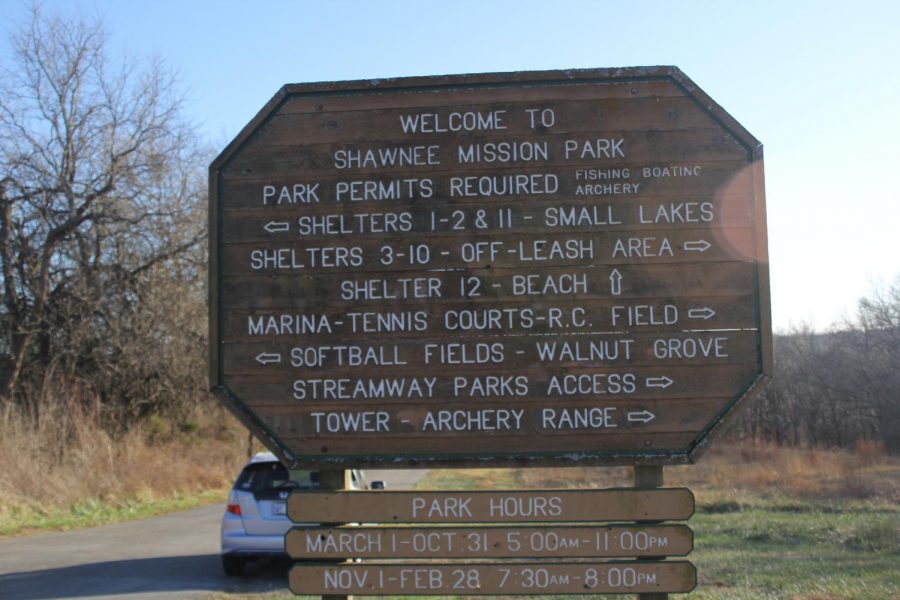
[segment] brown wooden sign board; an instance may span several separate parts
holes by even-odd
[[[213,390],[246,425],[287,464],[295,467],[678,463],[692,462],[741,400],[758,390],[772,366],[762,147],[747,131],[674,66],[450,76],[285,86],[210,166],[210,380]]]
[[[303,560],[320,559],[451,559],[562,558],[607,558],[685,556],[693,550],[693,533],[686,525],[609,525],[611,526],[473,527],[444,526],[440,527],[384,527],[362,526],[334,527],[293,527],[285,537],[285,550],[291,558]]]
[[[475,563],[438,564],[434,563],[400,564],[350,564],[335,566],[297,563],[289,572],[289,588],[294,594],[401,595],[451,595],[455,596],[486,595],[594,594],[603,593],[623,594],[646,593],[686,593],[696,588],[696,570],[691,563],[684,561],[644,561],[636,562]]]
[[[375,523],[536,523],[687,520],[694,513],[694,495],[686,488],[665,488],[645,490],[630,489],[596,490],[425,491],[421,492],[395,491],[362,492],[358,491],[295,491],[288,497],[287,514],[294,523],[340,523],[364,520]]]

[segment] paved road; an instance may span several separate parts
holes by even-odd
[[[37,534],[0,541],[0,600],[27,600],[72,598],[114,600],[185,599],[202,597],[211,592],[236,592],[245,593],[286,590],[287,561],[265,561],[250,566],[245,577],[227,578],[222,574],[219,555],[219,526],[225,506],[221,504],[144,520],[65,533]],[[403,489],[411,486],[424,475],[425,471],[368,471],[369,480],[384,479],[390,489]]]

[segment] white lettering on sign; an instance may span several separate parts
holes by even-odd
[[[319,433],[338,433],[357,432],[366,433],[389,432],[389,413],[382,411],[340,411],[336,412],[310,412],[314,422],[314,432]]]
[[[524,409],[484,409],[482,410],[442,410],[428,411],[421,426],[421,431],[426,432],[494,431],[517,431],[521,429]]]
[[[306,553],[324,554],[331,553],[343,553],[348,556],[352,556],[356,554],[378,552],[382,551],[382,537],[380,532],[360,532],[338,531],[326,536],[318,533],[305,533]]]
[[[389,148],[367,149],[343,149],[335,151],[333,155],[335,169],[372,169],[390,167],[441,165],[439,154],[440,146],[436,145],[417,145],[415,146],[404,146]]]
[[[672,304],[658,305],[637,304],[635,305],[615,305],[611,307],[611,321],[614,326],[625,324],[631,327],[638,326],[653,326],[672,325],[678,322],[679,314],[678,307]]]
[[[484,162],[489,163],[497,163],[545,161],[549,160],[548,142],[520,141],[522,142],[490,142],[462,145],[457,147],[457,160],[461,164]]]
[[[480,343],[426,343],[423,348],[425,364],[474,364],[503,363],[505,358],[505,348],[503,343]]]
[[[448,331],[497,331],[517,329],[530,329],[536,325],[535,311],[530,308],[494,308],[490,309],[447,310],[443,319],[443,326]]]
[[[384,313],[376,312],[360,312],[350,311],[345,314],[351,321],[351,332],[356,333],[407,332],[422,332],[428,330],[428,313],[421,311],[388,312]]]
[[[363,265],[364,256],[362,247],[349,247],[338,246],[334,247],[313,247],[302,250],[294,248],[259,249],[250,251],[250,268],[255,271],[272,269],[279,270],[295,270],[307,268],[335,268],[358,267]],[[305,259],[301,257],[305,254]]]
[[[558,275],[512,275],[512,292],[513,296],[536,295],[544,296],[551,295],[569,295],[586,294],[588,290],[588,279],[586,273],[562,273]]]
[[[606,183],[602,184],[580,184],[575,188],[575,196],[591,196],[638,194],[641,184],[637,183],[632,184],[628,183]]]
[[[629,238],[616,238],[612,252],[612,257],[653,257],[674,256],[671,244],[667,238],[646,237],[636,238],[631,237]]]
[[[402,398],[411,399],[433,397],[437,377],[424,377],[422,378],[391,378],[353,379],[348,378],[334,379],[311,378],[307,379],[298,379],[293,382],[293,399],[298,400],[346,400]]]
[[[541,413],[541,422],[543,429],[554,430],[583,430],[617,428],[618,426],[613,420],[616,407],[591,407],[589,408],[542,408]]]
[[[433,197],[433,181],[429,178],[409,178],[407,179],[338,181],[335,185],[335,201],[340,202],[352,202],[425,199]]]
[[[702,171],[702,167],[698,165],[690,166],[674,165],[672,166],[665,166],[645,167],[641,169],[641,173],[644,178],[677,177],[693,177],[700,176]]]
[[[354,589],[354,587],[361,588],[367,584],[369,571],[350,571],[333,569],[325,571],[323,576],[325,587],[329,589]]]
[[[316,203],[320,202],[318,195],[319,183],[308,184],[304,183],[296,183],[291,185],[264,185],[262,189],[262,203],[264,206],[268,205],[297,204]]]
[[[410,232],[413,228],[412,212],[388,213],[359,213],[352,215],[337,214],[319,215],[304,215],[297,219],[297,232],[302,236],[328,235],[333,236],[353,234],[386,233]]]
[[[488,112],[473,111],[465,112],[454,112],[444,115],[437,113],[429,113],[407,114],[399,116],[402,131],[407,134],[424,133],[439,133],[484,130],[503,130],[508,129],[504,121],[507,110],[497,110]]]
[[[414,518],[438,518],[442,519],[451,518],[459,519],[474,518],[470,506],[472,500],[472,496],[459,496],[447,495],[445,496],[431,499],[430,501],[423,497],[413,497],[411,500],[411,513]]]
[[[593,140],[565,140],[564,145],[565,158],[569,160],[574,158],[583,160],[588,159],[594,160],[605,158],[611,159],[616,158],[625,158],[625,152],[622,146],[624,145],[624,138],[598,138]]]
[[[560,376],[552,376],[547,383],[546,396],[566,396],[612,394],[633,394],[637,389],[637,375],[630,373],[614,373],[610,374],[595,373],[591,374],[571,374]]]
[[[340,282],[341,300],[369,300],[392,299],[425,298],[441,298],[441,279],[434,277],[420,277],[406,278],[402,277],[392,281],[384,279],[356,280],[345,280]]]
[[[501,376],[488,375],[479,377],[469,377],[459,376],[453,377],[452,386],[453,397],[494,397],[527,396],[529,391],[529,380],[527,376],[521,375],[507,375]]]
[[[503,497],[490,497],[489,502],[489,512],[491,517],[498,518],[551,517],[558,517],[562,515],[563,509],[563,502],[560,496],[534,496],[530,495],[525,497],[517,496]]]
[[[363,346],[349,345],[323,345],[321,346],[299,346],[291,349],[291,366],[299,368],[319,368],[332,365],[354,367],[377,366],[393,366],[409,364],[400,357],[400,348],[396,345]]]
[[[529,116],[530,126],[533,130],[539,127],[547,129],[554,126],[556,122],[556,115],[554,110],[549,108],[530,108],[524,110]]]
[[[631,176],[629,168],[624,168],[584,169],[576,169],[575,174],[576,180],[604,180],[627,179]]]
[[[530,242],[519,241],[518,246],[519,260],[525,262],[559,260],[589,260],[594,258],[594,241],[590,239],[570,239],[562,241],[534,240]]]
[[[480,197],[553,194],[559,191],[559,182],[556,174],[512,174],[506,175],[470,176],[462,177],[454,176],[450,178],[450,197]]]
[[[659,359],[682,359],[705,358],[728,358],[728,354],[724,347],[727,337],[717,336],[705,339],[700,337],[668,338],[656,339],[653,344],[654,356]]]
[[[660,204],[655,207],[642,205],[638,206],[638,214],[639,222],[643,224],[650,223],[656,224],[663,223],[667,224],[688,223],[708,223],[714,220],[714,205],[710,202],[673,202]]]
[[[622,218],[614,215],[614,209],[613,205],[601,206],[594,205],[593,206],[547,207],[544,211],[544,224],[549,227],[574,227],[619,225],[623,223]]]
[[[308,314],[281,314],[279,315],[251,315],[247,317],[248,335],[262,336],[267,335],[300,335],[326,333],[333,333],[333,328],[330,319],[324,315]]]
[[[540,341],[535,343],[538,356],[541,362],[570,362],[630,360],[632,347],[634,339],[620,339],[593,341],[552,342]]]

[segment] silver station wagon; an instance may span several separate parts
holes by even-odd
[[[306,470],[290,471],[271,453],[264,452],[256,455],[244,466],[229,495],[221,527],[221,553],[223,569],[227,575],[234,576],[242,574],[248,561],[268,556],[284,556],[284,537],[292,525],[286,514],[287,498],[294,489],[319,489],[319,472]],[[362,471],[352,470],[351,477],[353,489],[383,489],[384,483],[379,481],[368,484]]]

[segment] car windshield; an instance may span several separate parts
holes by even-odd
[[[282,487],[289,481],[293,481],[301,488],[311,488],[318,487],[318,473],[306,470],[288,471],[281,463],[275,462],[249,464],[242,472],[235,484],[235,489],[257,493],[276,490]]]

